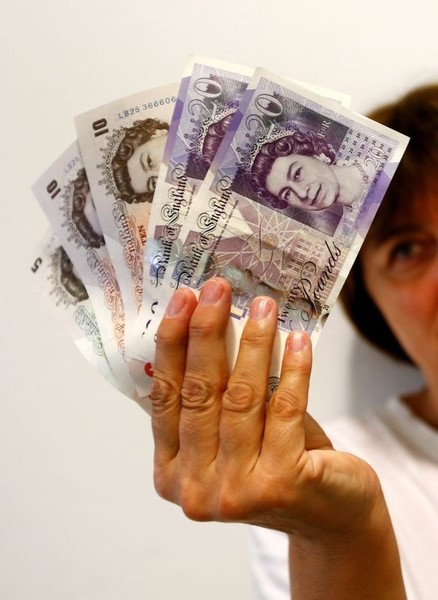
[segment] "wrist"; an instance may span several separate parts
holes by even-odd
[[[406,600],[402,577],[398,550],[390,518],[383,495],[379,486],[379,491],[375,498],[371,510],[356,521],[342,524],[336,529],[324,530],[294,534],[290,534],[290,566],[293,598],[311,600],[345,600],[353,598],[357,600]]]

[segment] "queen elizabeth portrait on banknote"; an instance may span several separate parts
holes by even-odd
[[[166,122],[152,118],[137,120],[129,127],[124,130],[124,135],[112,160],[112,170],[114,181],[121,199],[129,204],[133,203],[152,202],[159,170],[169,126]]]
[[[82,281],[77,274],[73,264],[63,247],[59,246],[52,254],[52,280],[55,284],[58,283],[57,288],[58,293],[63,296],[63,302],[66,302],[67,294],[71,304],[74,304],[88,299],[88,294]]]
[[[88,180],[85,169],[82,168],[78,171],[76,179],[71,183],[71,209],[70,218],[74,225],[75,230],[87,244],[89,246],[95,248],[99,248],[105,244],[100,225],[97,218]]]
[[[324,211],[319,217],[323,219],[324,228],[332,220],[334,225],[339,223],[345,208],[349,209],[363,200],[372,182],[371,172],[366,165],[356,159],[348,164],[336,161],[336,152],[325,140],[311,131],[302,132],[299,128],[295,128],[280,137],[262,145],[255,156],[251,168],[251,182],[257,191],[258,197],[275,209],[289,211],[297,208],[293,213],[295,219],[310,225],[309,219],[313,221],[313,227],[319,230],[318,215],[314,219],[301,211]]]

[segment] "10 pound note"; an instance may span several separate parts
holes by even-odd
[[[129,347],[142,297],[143,283],[143,250],[146,242],[150,211],[163,150],[176,98],[177,84],[147,91],[115,101],[76,117],[76,124],[81,153],[106,245],[115,270],[122,297],[125,315],[125,350],[130,355]]]

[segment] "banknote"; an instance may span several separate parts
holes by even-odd
[[[94,205],[87,176],[80,153],[78,144],[75,140],[61,155],[40,177],[32,189],[39,203],[64,249],[70,258],[78,275],[84,286],[93,307],[100,333],[100,338],[113,374],[122,385],[126,394],[132,397],[134,390],[134,384],[130,375],[124,349],[124,309],[118,284],[113,266],[111,262]]]
[[[141,303],[143,284],[143,251],[147,236],[150,209],[165,141],[176,100],[177,84],[173,84],[150,90],[112,102],[76,117],[76,124],[79,144],[91,191],[108,252],[114,267],[123,302],[125,317],[125,346],[129,355],[128,345]]]
[[[49,229],[35,250],[35,257],[31,267],[33,282],[38,295],[42,303],[47,309],[62,325],[81,353],[89,363],[95,369],[112,385],[124,393],[127,393],[123,386],[113,373],[106,357],[97,322],[92,305],[86,290],[75,269],[68,255],[55,234]]]
[[[138,352],[138,346],[147,343],[146,329],[153,314],[155,305],[167,292],[160,287],[168,265],[173,263],[179,251],[178,235],[192,202],[246,88],[254,69],[193,54],[187,61],[179,89],[176,104],[167,138],[152,208],[145,254],[145,263],[143,287],[143,301],[136,327],[137,341],[132,346],[137,348],[137,356],[143,356],[145,352]]]
[[[233,338],[237,341],[247,319],[250,302],[256,295],[265,294],[276,299],[279,305],[278,326],[281,346],[287,333],[295,329],[305,329],[315,342],[357,254],[407,144],[407,138],[263,69],[257,69],[206,175],[181,232],[182,247],[172,272],[166,274],[165,284],[170,289],[185,285],[196,290],[209,278],[216,275],[223,276],[231,282],[233,289],[232,320]],[[274,381],[279,365],[273,364]]]

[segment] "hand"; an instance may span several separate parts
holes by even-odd
[[[176,291],[159,326],[152,398],[152,422],[155,441],[155,485],[159,494],[182,507],[191,519],[250,523],[290,533],[290,564],[293,598],[299,600],[406,600],[396,541],[377,477],[371,467],[354,456],[335,451],[321,429],[306,413],[308,389],[311,366],[311,346],[309,338],[302,332],[292,332],[287,340],[279,386],[267,404],[266,399],[269,368],[277,321],[277,307],[275,301],[267,297],[256,298],[251,305],[250,317],[244,330],[235,367],[228,374],[225,335],[229,317],[231,292],[229,284],[224,279],[211,279],[203,286],[199,302],[188,288]]]
[[[311,361],[311,342],[304,332],[292,332],[287,339],[279,385],[268,404],[266,400],[270,361],[277,323],[277,306],[273,298],[257,297],[251,305],[250,316],[242,336],[238,357],[232,373],[228,374],[225,338],[230,309],[231,289],[225,280],[217,278],[208,281],[202,289],[198,303],[192,291],[182,288],[175,293],[158,330],[152,401],[152,421],[155,443],[155,484],[159,495],[181,506],[188,517],[197,520],[235,521],[256,524],[304,536],[321,535],[357,527],[370,513],[380,489],[375,475],[371,468],[356,457],[334,451],[330,442],[321,429],[306,413]]]

